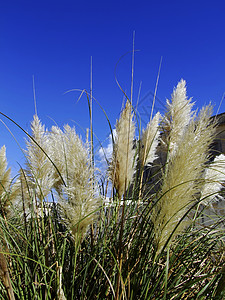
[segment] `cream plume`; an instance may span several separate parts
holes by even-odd
[[[131,102],[127,101],[126,105],[122,112],[120,117],[116,124],[116,131],[111,162],[109,168],[109,176],[118,194],[120,199],[123,195],[131,182],[134,172],[135,165],[134,164],[134,158],[135,152],[134,145],[135,125],[133,119],[132,107]]]
[[[156,154],[156,150],[158,145],[160,132],[158,127],[159,125],[160,113],[158,112],[154,117],[147,125],[146,129],[142,132],[141,144],[140,155],[140,159],[142,163],[142,166],[149,164],[150,164],[158,157]]]
[[[192,109],[194,103],[190,103],[192,99],[187,99],[186,90],[186,84],[185,80],[181,80],[176,87],[173,92],[171,96],[171,102],[167,99],[167,112],[164,121],[164,129],[167,134],[167,139],[166,141],[169,152],[169,156],[173,156],[178,148],[178,144],[182,137],[188,125],[191,120],[193,114]]]
[[[29,176],[29,185],[34,188],[40,201],[43,199],[49,194],[54,182],[53,177],[53,171],[54,167],[49,159],[45,154],[50,152],[49,145],[49,135],[44,126],[39,119],[37,115],[34,115],[33,122],[32,120],[31,127],[32,133],[31,135],[35,142],[30,138],[27,142],[27,149],[26,153],[27,163],[27,173]]]
[[[94,186],[93,170],[89,155],[90,150],[87,144],[84,144],[73,128],[66,124],[63,131],[56,126],[52,127],[51,138],[52,157],[66,185],[64,185],[57,171],[54,172],[55,184],[54,186],[58,193],[59,197],[59,202],[63,208],[66,219],[74,236],[78,234],[80,238],[82,238],[95,217],[94,211],[99,207],[99,199]]]
[[[7,169],[6,146],[5,148],[5,145],[1,147],[0,152],[0,191],[1,207],[4,211],[4,213],[7,213],[10,209],[10,204],[11,200],[12,200],[10,196],[11,182],[10,176],[11,172],[11,168]]]
[[[159,194],[159,199],[153,208],[152,220],[155,226],[155,237],[159,253],[169,238],[173,239],[187,224],[183,220],[179,225],[179,222],[188,210],[193,201],[196,201],[195,196],[201,191],[202,185],[201,177],[208,159],[209,149],[214,137],[215,131],[214,125],[211,123],[210,118],[212,110],[210,105],[201,110],[199,116],[195,120],[194,116],[189,122],[177,119],[175,123],[177,127],[183,124],[183,128],[176,128],[174,124],[172,131],[173,144],[177,147],[176,151],[173,150],[172,156],[170,155],[165,168],[161,190]],[[176,98],[176,104],[171,104],[174,106],[174,111],[178,111],[178,115],[182,118],[183,114],[179,114],[180,102]],[[176,140],[174,133],[179,132]],[[189,110],[188,114],[188,118],[190,117],[191,113]],[[175,108],[177,104],[179,108]],[[193,105],[189,103],[190,107]]]

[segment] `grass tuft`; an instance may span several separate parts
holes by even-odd
[[[215,208],[218,201],[224,201],[225,157],[222,153],[215,158],[209,153],[216,134],[216,124],[211,121],[212,109],[211,104],[203,108],[198,112],[193,110],[193,103],[186,97],[186,83],[182,79],[172,93],[171,101],[167,100],[167,110],[164,116],[158,113],[152,118],[140,137],[135,137],[135,128],[141,128],[133,116],[137,114],[128,98],[114,131],[109,122],[113,143],[111,160],[107,160],[108,168],[107,176],[99,177],[99,170],[95,169],[93,153],[93,137],[92,102],[89,106],[91,119],[91,141],[83,142],[81,137],[77,135],[75,128],[65,125],[63,129],[54,126],[48,131],[35,114],[31,125],[31,134],[27,133],[26,166],[20,169],[16,178],[12,179],[7,165],[5,145],[0,149],[0,299],[121,299],[223,299],[225,293],[224,282],[224,216],[218,214]],[[19,125],[6,116],[12,122],[26,133]],[[111,198],[107,198],[111,188]],[[215,216],[210,211],[213,206]]]

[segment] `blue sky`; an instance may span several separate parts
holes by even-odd
[[[80,125],[75,127],[80,132],[79,126],[84,129],[89,126],[88,108],[85,96],[77,103],[79,92],[64,93],[72,89],[90,89],[90,62],[93,57],[93,95],[105,110],[113,126],[119,115],[124,96],[115,82],[115,67],[121,56],[132,50],[133,31],[135,33],[135,53],[134,86],[133,101],[137,101],[139,86],[142,81],[139,112],[144,113],[150,112],[151,96],[145,97],[150,92],[154,92],[157,74],[161,57],[162,63],[157,94],[158,100],[155,106],[163,110],[162,104],[171,95],[173,88],[181,78],[186,79],[188,96],[196,102],[195,108],[200,107],[212,100],[216,112],[225,90],[225,24],[224,20],[225,8],[225,1],[82,1],[11,1],[0,2],[0,111],[12,118],[28,131],[34,112],[32,78],[34,74],[38,114],[42,121],[49,129],[53,124],[52,118],[60,126],[66,123],[73,125],[73,120]],[[8,160],[15,170],[18,162],[22,162],[23,156],[15,142],[2,123],[1,125],[0,146],[6,144]],[[130,96],[131,70],[131,54],[129,53],[119,62],[116,75],[121,85]],[[109,129],[103,113],[94,102],[94,130],[101,141],[109,135]],[[3,117],[1,118],[15,135],[23,147],[25,135]],[[225,112],[225,101],[223,101],[219,112]]]

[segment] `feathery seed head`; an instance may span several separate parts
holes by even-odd
[[[167,99],[167,113],[164,122],[164,129],[167,134],[167,138],[166,143],[168,147],[170,156],[174,154],[178,148],[178,144],[191,119],[193,115],[192,108],[195,103],[191,103],[191,99],[187,99],[186,92],[186,84],[185,80],[181,80],[178,84],[176,88],[175,88],[171,97],[171,102]]]
[[[118,194],[119,198],[124,194],[129,184],[132,180],[133,175],[135,166],[134,163],[135,150],[133,144],[135,133],[135,125],[133,119],[132,107],[131,102],[127,101],[126,105],[122,112],[120,117],[116,124],[116,132],[111,162],[109,168],[109,176]]]
[[[141,145],[140,154],[140,158],[142,165],[143,166],[149,164],[151,164],[158,156],[157,157],[156,150],[158,145],[160,132],[158,127],[159,125],[160,113],[158,112],[154,117],[147,125],[146,129],[142,131]]]
[[[53,177],[53,168],[52,164],[46,155],[46,153],[49,153],[49,135],[45,128],[41,123],[37,115],[34,115],[34,118],[31,124],[32,136],[35,142],[30,138],[27,142],[27,149],[26,153],[27,163],[27,173],[29,176],[29,183],[35,190],[39,199],[40,200],[44,199],[49,193],[52,187],[54,182]]]
[[[4,211],[4,213],[7,213],[9,209],[10,203],[9,193],[10,191],[11,180],[10,177],[11,171],[10,167],[7,171],[6,147],[3,145],[0,150],[0,193],[1,207]]]
[[[182,106],[172,114],[171,123],[171,130],[169,134],[170,141],[173,141],[172,145],[176,145],[175,149],[170,147],[168,151],[172,151],[172,156],[170,152],[169,154],[163,176],[163,181],[158,201],[153,209],[152,220],[155,226],[155,237],[159,253],[169,238],[173,239],[187,224],[182,221],[179,225],[179,222],[188,210],[188,209],[195,199],[196,195],[201,191],[202,186],[202,182],[201,178],[209,155],[209,148],[213,140],[215,133],[215,126],[210,122],[211,104],[201,110],[197,118],[191,117],[193,113],[191,111],[192,104],[186,102],[186,109],[188,109],[188,114],[183,122],[181,118],[187,113],[183,112]],[[175,92],[173,98],[178,103],[184,104],[186,89],[184,91],[184,81],[178,87],[179,93]],[[179,102],[178,95],[182,98]],[[174,115],[175,113],[179,116]]]
[[[72,128],[68,125],[65,125],[63,131],[57,127],[52,127],[51,136],[51,144],[53,160],[57,167],[67,186],[64,186],[60,177],[57,171],[54,172],[55,183],[54,187],[58,193],[60,203],[63,209],[67,221],[74,236],[78,235],[83,238],[89,226],[93,221],[95,217],[94,211],[99,207],[99,199],[96,194],[93,175],[94,171],[91,162],[89,154],[90,153],[88,145],[83,143],[81,139],[76,133],[74,128]]]

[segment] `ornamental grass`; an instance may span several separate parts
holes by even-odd
[[[225,157],[222,153],[216,157],[212,156],[211,147],[216,135],[216,122],[212,117],[212,108],[210,104],[199,111],[193,110],[194,104],[187,96],[185,80],[181,80],[167,102],[165,114],[156,113],[144,129],[138,121],[138,113],[128,98],[114,129],[110,126],[112,134],[112,152],[107,161],[107,172],[100,176],[95,164],[93,153],[93,138],[84,142],[73,127],[66,125],[62,129],[55,125],[48,131],[36,114],[31,123],[31,132],[26,134],[25,165],[18,170],[18,175],[13,178],[7,165],[5,145],[0,149],[0,234],[0,299],[118,299],[223,299],[225,292],[224,253],[225,249],[224,228],[224,215],[207,215],[208,207],[214,207],[218,201],[224,201]],[[211,219],[210,225],[205,221]]]

